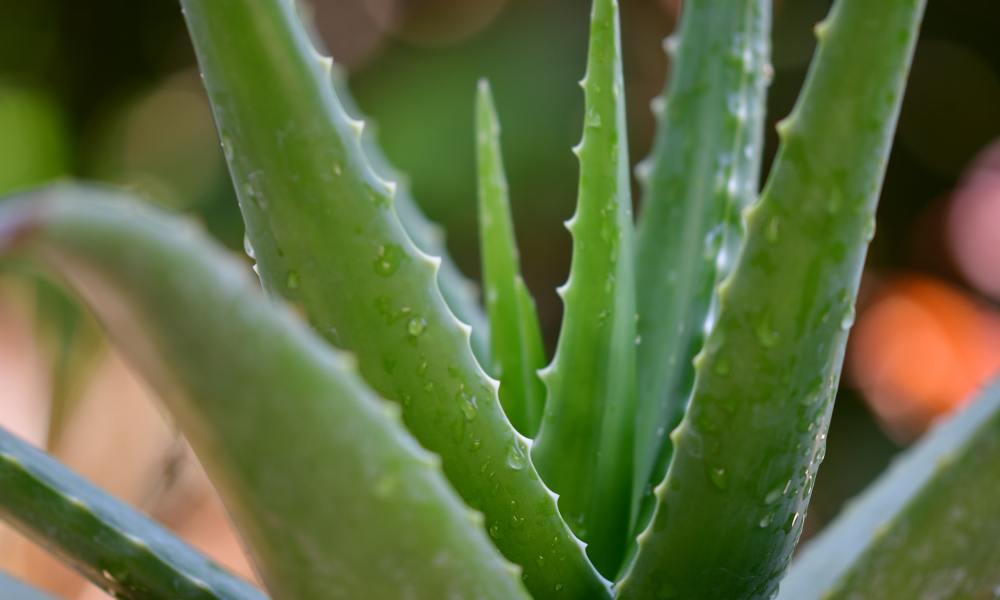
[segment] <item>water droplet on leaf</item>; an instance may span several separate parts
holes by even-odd
[[[425,330],[427,325],[426,320],[419,318],[412,318],[407,325],[407,331],[410,336],[417,337],[421,335]]]
[[[375,273],[387,277],[393,275],[398,269],[405,255],[400,247],[395,244],[388,244],[380,246],[374,263]]]
[[[523,469],[526,463],[526,458],[524,449],[520,443],[516,440],[510,444],[506,458],[506,462],[509,467],[515,470]]]
[[[708,473],[711,483],[720,491],[725,491],[728,487],[728,477],[725,468],[721,467],[711,467]]]

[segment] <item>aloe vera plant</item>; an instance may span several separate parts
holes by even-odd
[[[248,281],[247,271],[192,225],[103,187],[73,184],[25,192],[0,204],[0,252],[24,255],[60,276],[89,306],[114,341],[154,386],[205,464],[243,536],[267,593],[276,598],[768,598],[776,595],[797,543],[819,465],[877,200],[924,4],[922,0],[840,0],[816,30],[819,45],[799,103],[779,127],[782,148],[759,194],[771,7],[769,0],[687,0],[678,32],[665,44],[674,61],[666,93],[653,105],[660,122],[652,154],[639,168],[642,213],[633,219],[617,0],[593,0],[587,67],[577,211],[566,225],[573,237],[572,266],[560,293],[565,308],[555,355],[547,358],[533,299],[521,276],[496,110],[487,82],[481,82],[475,108],[485,311],[445,255],[442,243],[364,131],[337,70],[314,47],[291,2],[285,0],[181,0],[246,226],[247,247],[265,294]],[[981,594],[1000,579],[992,538],[1000,523],[992,512],[1000,421],[996,390],[927,440],[803,556],[781,593],[790,598],[914,596],[929,581],[952,594]],[[264,595],[12,436],[0,435],[0,514],[119,598],[258,598]]]

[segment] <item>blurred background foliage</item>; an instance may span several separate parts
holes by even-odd
[[[1000,43],[1000,4],[994,0],[930,1],[890,164],[842,386],[806,532],[815,531],[934,419],[964,402],[1000,365]],[[428,214],[445,226],[452,255],[467,274],[478,277],[472,106],[476,79],[488,76],[495,89],[526,279],[537,298],[549,348],[554,347],[561,308],[554,290],[566,277],[571,240],[560,224],[572,214],[578,168],[569,148],[579,140],[584,106],[576,81],[583,75],[589,3],[578,0],[315,0],[302,8],[335,59],[347,70],[358,104],[374,121],[386,154],[411,180],[413,191]],[[105,180],[133,188],[149,200],[192,215],[235,252],[242,248],[242,225],[177,2],[171,0],[0,0],[0,193],[68,176]],[[29,267],[7,262],[0,278],[0,422],[50,449],[84,473],[178,529],[243,572],[249,573],[216,502],[188,451],[142,397],[149,395],[103,344],[85,314],[55,286],[32,275]],[[669,68],[660,43],[676,24],[682,0],[621,0],[632,161],[637,162],[648,152],[654,128],[648,101],[662,90]],[[772,159],[776,143],[773,124],[791,110],[815,43],[811,28],[829,10],[830,0],[775,0],[773,60],[775,75],[769,98],[767,157]],[[101,597],[44,560],[9,533],[0,538],[0,565],[33,578],[64,597]]]

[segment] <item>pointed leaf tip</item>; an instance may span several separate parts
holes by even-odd
[[[570,277],[560,291],[565,307],[559,341],[547,381],[548,392],[543,423],[533,453],[543,476],[560,496],[559,507],[586,545],[588,554],[604,575],[613,576],[624,554],[631,487],[635,356],[635,310],[630,183],[618,13],[615,1],[597,0],[592,5],[587,72],[581,83],[586,97],[582,141],[575,149],[581,163],[577,209],[567,225],[574,242]]]
[[[534,302],[521,276],[507,183],[503,168],[499,136],[499,124],[489,84],[481,79],[477,96],[477,152],[479,192],[480,230],[486,303],[491,325],[494,371],[500,378],[499,396],[504,409],[515,428],[524,435],[535,436],[540,423],[545,391],[537,372],[545,362],[540,326]]]

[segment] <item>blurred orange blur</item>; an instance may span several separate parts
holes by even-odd
[[[979,302],[948,284],[927,276],[909,275],[889,281],[877,290],[858,320],[852,336],[847,368],[851,379],[863,392],[867,401],[893,437],[900,441],[911,440],[920,434],[937,418],[961,406],[1000,369],[1000,313]]]

